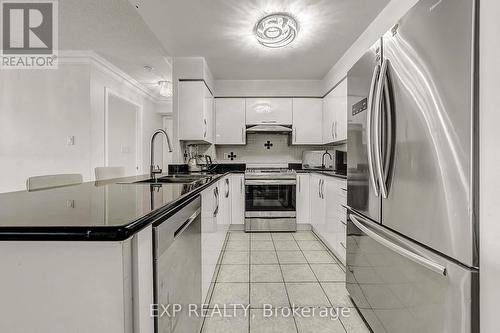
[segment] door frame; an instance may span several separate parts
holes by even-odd
[[[110,95],[121,99],[135,106],[137,111],[136,112],[136,175],[142,173],[143,157],[142,136],[143,106],[134,101],[127,97],[108,87],[104,87],[104,165],[109,167],[109,132],[108,128],[109,122],[109,101]]]

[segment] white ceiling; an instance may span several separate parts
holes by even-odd
[[[173,56],[202,56],[206,58],[209,66],[216,79],[321,79],[384,7],[390,0],[159,0],[128,0],[139,7],[138,11],[168,52]],[[254,26],[258,19],[269,13],[278,11],[289,12],[298,19],[300,26],[299,36],[294,43],[282,49],[266,49],[257,42],[252,32]]]
[[[92,50],[141,83],[159,98],[159,88],[156,83],[160,80],[171,80],[172,68],[168,61],[168,55],[163,46],[138,14],[135,8],[126,0],[65,0],[59,2],[59,50]],[[153,66],[153,71],[144,70],[145,65]]]

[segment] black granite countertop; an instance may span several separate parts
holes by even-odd
[[[300,170],[296,170],[297,173],[314,173],[326,176],[334,177],[342,179],[347,179],[347,176],[342,174],[340,174],[330,170],[312,169],[302,169]]]
[[[149,175],[131,177],[99,182],[86,182],[81,184],[31,192],[23,191],[0,194],[0,240],[63,240],[116,241],[125,240],[148,225],[161,222],[171,216],[205,189],[229,172],[209,175],[202,180],[187,184],[171,183],[155,183],[139,182],[149,179]]]

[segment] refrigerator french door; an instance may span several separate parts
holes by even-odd
[[[348,74],[349,113],[348,132],[348,203],[351,218],[348,225],[347,274],[348,280],[347,287],[355,303],[372,310],[368,316],[372,319],[374,332],[408,332],[413,330],[431,332],[473,332],[477,331],[477,278],[479,262],[476,210],[477,159],[475,121],[477,114],[475,104],[476,86],[474,72],[475,66],[476,4],[474,0],[421,0],[361,58]],[[428,273],[428,261],[445,267],[442,276],[435,272],[417,283],[402,277],[422,271]],[[418,296],[432,294],[444,296],[441,300],[430,297],[427,307],[444,310],[440,313],[428,312],[428,323],[422,323],[422,311],[414,309],[423,305]],[[384,285],[384,292],[373,292],[369,299],[360,285]],[[400,247],[420,256],[421,261],[403,251],[395,251],[396,236],[406,241]],[[394,314],[387,309],[401,310],[402,326],[394,325]],[[401,282],[400,291],[393,291],[393,278]],[[374,248],[384,248],[386,256],[376,256]],[[365,254],[375,255],[376,260],[366,261]],[[449,306],[450,297],[457,302],[456,306]],[[365,268],[360,270],[359,265],[364,259]],[[447,316],[455,318],[453,325]]]
[[[478,285],[479,275],[478,271],[464,266],[391,231],[377,223],[351,212],[349,216],[347,231],[347,260],[348,270],[346,278],[346,286],[355,304],[374,332],[429,333],[462,333],[479,331]]]

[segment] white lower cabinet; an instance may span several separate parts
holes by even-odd
[[[310,174],[297,174],[296,207],[296,216],[297,224],[306,224],[310,223]]]
[[[346,181],[342,179],[314,174],[310,175],[310,222],[314,230],[334,253],[341,262],[345,265],[346,253],[345,245],[346,243],[346,217],[347,213],[346,206]]]
[[[226,230],[229,229],[229,225],[231,224],[231,218],[232,220],[231,212],[232,198],[231,179],[230,174],[219,181],[220,193],[220,205],[218,219],[220,224],[225,226]]]
[[[233,224],[244,225],[245,196],[244,174],[233,174],[229,177],[231,177],[231,223],[229,224]]]
[[[218,259],[224,243],[228,227],[228,225],[224,223],[225,215],[223,211],[224,207],[223,199],[221,196],[221,191],[224,192],[224,182],[220,181],[201,192],[201,196],[202,240],[202,255],[202,297],[207,297],[211,285],[213,281],[214,275],[217,265]]]
[[[331,181],[326,182],[325,191],[325,198],[327,206],[329,207],[326,212],[325,232],[322,236],[327,241],[330,248],[338,258],[345,264],[346,256],[346,218],[347,212],[345,207],[346,203],[346,191],[344,191],[346,185],[345,180],[331,178]]]
[[[322,187],[323,177],[313,173],[310,177],[310,222],[312,226],[316,232],[320,233],[323,228],[325,216],[325,211],[326,207],[325,202],[322,197]]]

